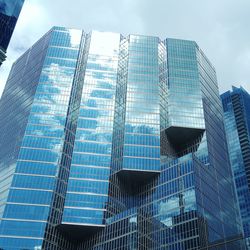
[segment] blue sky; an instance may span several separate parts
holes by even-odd
[[[95,30],[118,32],[126,35],[130,33],[150,35],[158,36],[163,39],[169,37],[195,40],[205,53],[216,69],[220,92],[223,92],[231,88],[231,85],[242,86],[250,92],[250,19],[249,15],[250,5],[250,0],[138,0],[74,0],[70,1],[62,0],[26,0],[7,53],[7,59],[0,69],[0,96],[3,89],[12,64],[15,60],[37,40],[54,25],[82,29],[86,31]]]

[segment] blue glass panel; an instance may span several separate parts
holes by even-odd
[[[41,233],[43,232],[46,225],[46,224],[40,221],[41,222],[33,222],[13,221],[2,221],[1,223],[0,234],[2,234],[4,228],[4,233],[10,235],[15,236],[19,236],[38,237],[42,237],[42,235]]]
[[[40,176],[22,175],[15,175],[13,179],[12,186],[14,187],[29,188],[42,189],[49,190],[53,190],[55,183],[55,179],[53,178],[46,177]]]
[[[11,189],[9,195],[8,202],[24,203],[35,204],[45,204],[49,205],[52,197],[52,192],[45,191],[39,190],[33,190]]]

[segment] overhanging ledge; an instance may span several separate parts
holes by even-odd
[[[57,228],[61,233],[72,240],[78,241],[82,241],[88,238],[101,230],[105,228],[105,225],[101,225],[83,224],[64,223],[61,224],[57,226]]]
[[[141,170],[121,169],[116,173],[118,178],[123,184],[127,191],[131,193],[136,193],[136,189],[137,191],[139,187],[144,185],[151,181],[154,178],[158,176],[161,172],[162,171],[151,171]]]
[[[200,143],[202,138],[205,131],[205,129],[201,128],[196,128],[182,127],[172,126],[165,129],[165,131],[166,135],[171,146],[174,151],[175,151],[177,156],[180,156],[191,147],[195,148],[194,152],[195,151],[196,151],[199,146]]]

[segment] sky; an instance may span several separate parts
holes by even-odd
[[[249,17],[250,4],[250,0],[137,0],[25,0],[17,25],[7,52],[7,59],[0,68],[0,97],[13,62],[53,26],[63,26],[71,28],[82,29],[88,32],[92,30],[107,31],[122,33],[123,35],[134,34],[138,34],[158,36],[162,39],[168,38],[178,38],[196,41],[209,59],[216,69],[220,93],[230,90],[232,85],[237,86],[242,86],[250,92],[250,15]]]

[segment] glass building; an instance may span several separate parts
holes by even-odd
[[[25,0],[0,0],[0,66],[6,57],[6,51],[10,41],[12,35],[19,15],[23,4]]]
[[[232,91],[228,91],[221,95],[223,105],[225,124],[226,133],[227,137],[230,159],[233,170],[237,192],[241,215],[245,236],[247,240],[247,245],[250,250],[250,96],[245,89],[241,87],[239,88],[233,86]]]
[[[54,27],[15,62],[10,73],[0,104],[0,249],[54,249],[59,250],[102,249],[167,249],[171,250],[202,249],[232,250],[244,248],[243,233],[225,139],[222,108],[217,85],[215,70],[197,44],[192,41],[172,39],[161,40],[157,37],[134,35],[125,37],[120,34],[94,31],[89,33],[79,30]]]

